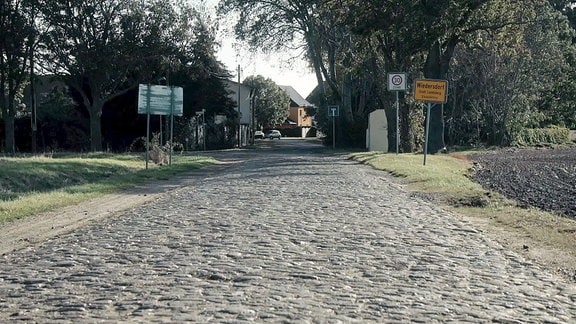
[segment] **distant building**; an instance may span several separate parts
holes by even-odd
[[[282,128],[287,129],[298,129],[298,136],[303,137],[307,137],[309,133],[313,126],[313,116],[307,115],[306,108],[316,107],[315,106],[302,97],[293,87],[280,85],[279,87],[287,93],[290,98],[289,116],[288,119]]]
[[[230,94],[229,95],[232,100],[237,103],[237,112],[239,105],[240,119],[239,123],[240,125],[240,141],[239,139],[240,146],[245,146],[249,144],[250,135],[250,131],[253,119],[252,114],[250,102],[250,93],[251,89],[249,86],[230,80],[224,80],[225,84]],[[240,103],[238,106],[238,101]]]

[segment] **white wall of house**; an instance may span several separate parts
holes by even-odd
[[[250,99],[249,97],[251,88],[247,86],[236,82],[231,80],[227,80],[226,83],[230,98],[237,104],[236,109],[238,112],[238,105],[240,109],[240,146],[245,146],[249,144],[250,138],[250,129],[252,118],[252,114],[250,104]]]
[[[239,85],[236,81],[226,80],[227,88],[230,92],[230,97],[238,106],[238,100],[240,97],[240,109],[241,117],[240,124],[249,125],[251,121],[251,116],[250,101],[249,97],[250,93],[250,87],[242,84]]]

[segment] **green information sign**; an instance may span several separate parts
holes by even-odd
[[[168,115],[183,116],[183,87],[173,87],[153,85],[147,85],[139,84],[138,107],[138,113],[141,114],[164,115]]]

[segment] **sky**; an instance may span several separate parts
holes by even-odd
[[[239,64],[241,70],[240,79],[243,80],[247,77],[253,75],[261,75],[272,80],[277,84],[291,86],[302,96],[306,98],[311,91],[316,87],[317,83],[316,78],[312,70],[302,58],[295,58],[299,53],[287,50],[281,53],[266,54],[260,53],[250,53],[247,49],[238,50],[233,47],[234,40],[229,37],[223,37],[220,41],[222,46],[217,54],[218,59],[227,66],[234,76],[234,81],[238,80],[237,68]]]
[[[239,64],[241,69],[240,79],[243,80],[247,77],[253,75],[261,75],[264,77],[272,79],[276,84],[281,85],[292,86],[302,97],[306,98],[311,91],[316,87],[317,83],[316,78],[311,68],[308,67],[299,51],[288,49],[282,52],[269,54],[257,53],[252,53],[248,50],[246,45],[238,43],[231,32],[222,29],[218,32],[217,39],[221,46],[217,53],[217,57],[229,69],[234,76],[234,81],[238,80],[237,68]],[[206,0],[206,6],[214,8],[217,4],[219,0]]]

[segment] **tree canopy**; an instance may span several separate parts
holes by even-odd
[[[341,109],[336,136],[338,145],[364,147],[369,114],[376,109],[385,109],[388,115],[389,137],[400,136],[402,152],[422,149],[424,117],[423,103],[414,100],[411,87],[413,80],[421,78],[445,79],[449,81],[449,98],[446,104],[434,108],[431,117],[431,151],[435,152],[447,145],[509,145],[526,128],[557,126],[576,128],[576,32],[575,0],[454,0],[450,1],[406,0],[221,0],[219,6],[220,17],[234,18],[236,36],[256,49],[270,51],[299,47],[315,73],[318,85],[312,96],[317,107],[316,124],[330,139],[332,128],[326,112],[326,105],[339,105]],[[216,29],[219,24],[191,2],[151,0],[9,0],[0,2],[0,113],[4,123],[5,152],[16,152],[14,120],[31,112],[22,103],[23,89],[31,83],[31,70],[56,76],[70,87],[81,117],[88,116],[90,150],[103,150],[109,125],[103,125],[102,117],[106,107],[116,110],[114,116],[128,117],[125,106],[133,104],[122,96],[133,96],[137,83],[162,83],[186,87],[184,125],[195,118],[195,112],[205,109],[208,121],[224,114],[230,121],[229,129],[233,134],[237,116],[222,80],[231,77],[216,57]],[[263,77],[255,76],[244,80],[260,90],[255,92],[255,114],[260,125],[281,123],[288,113],[282,106],[284,94]],[[401,103],[399,121],[394,116],[394,94],[387,89],[387,75],[391,72],[407,72],[409,90],[400,94]],[[56,114],[38,114],[42,116],[60,116]],[[401,131],[395,134],[397,122]]]
[[[33,21],[33,14],[31,9],[24,0],[5,0],[0,3],[0,44],[0,115],[4,121],[5,139],[5,151],[9,153],[15,153],[14,120],[18,112],[22,110],[20,103],[22,102],[21,93],[29,74],[28,73],[28,68],[30,64],[30,57],[32,48],[35,42],[35,33]]]
[[[263,0],[221,0],[221,13],[237,15],[236,35],[254,47],[275,48],[298,45],[316,72],[319,87],[313,95],[321,113],[326,104],[339,104],[344,112],[338,122],[344,131],[339,142],[355,146],[363,146],[368,113],[376,109],[387,109],[390,126],[400,123],[402,146],[404,152],[417,150],[422,146],[423,104],[413,100],[410,88],[402,97],[399,122],[394,119],[392,93],[386,90],[388,72],[407,72],[411,84],[417,78],[447,79],[450,86],[448,103],[431,111],[431,151],[438,151],[448,144],[509,144],[520,129],[527,127],[543,127],[551,124],[575,127],[573,103],[574,93],[574,1],[550,0],[476,0],[435,1],[385,0],[284,0],[272,2]],[[323,131],[330,135],[329,120],[325,115],[317,115],[316,119]],[[389,127],[391,137],[395,136],[395,127]]]
[[[33,56],[37,74],[50,75],[63,82],[72,90],[72,97],[76,99],[77,106],[89,116],[89,135],[90,151],[102,151],[104,142],[102,116],[106,105],[113,107],[124,100],[116,100],[124,95],[133,96],[138,83],[167,84],[189,87],[185,100],[185,118],[193,118],[196,111],[206,110],[209,121],[216,115],[224,115],[233,121],[237,116],[233,109],[234,104],[228,97],[223,80],[230,76],[221,62],[216,59],[216,24],[203,9],[185,1],[137,0],[12,0],[0,3],[0,22],[2,29],[0,48],[0,71],[2,90],[1,116],[5,123],[7,150],[14,151],[14,119],[18,105],[18,96],[22,96],[24,87],[31,81],[28,67]],[[56,116],[51,113],[38,116]]]
[[[253,112],[257,128],[270,127],[283,123],[289,115],[290,98],[274,81],[269,78],[266,78],[260,75],[255,76],[249,76],[242,82],[252,89]]]

